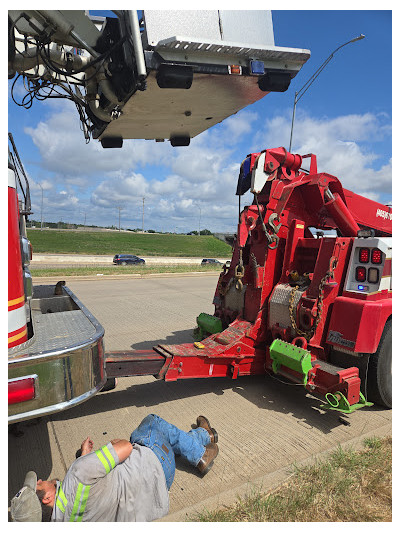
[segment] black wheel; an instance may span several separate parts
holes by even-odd
[[[117,378],[108,378],[104,386],[101,390],[101,392],[104,392],[112,390],[116,388],[117,382]]]
[[[128,265],[127,264],[124,260],[121,264],[124,266]]]
[[[392,408],[392,324],[390,319],[385,325],[379,345],[376,353],[370,356],[368,367],[367,384],[367,399],[377,404],[387,408]]]

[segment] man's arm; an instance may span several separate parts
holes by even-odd
[[[127,459],[131,453],[133,448],[132,444],[127,440],[123,439],[112,439],[111,443],[118,456],[120,463]]]
[[[92,446],[93,441],[88,437],[83,443],[82,457],[79,457],[71,466],[69,472],[73,473],[81,483],[91,485],[98,479],[103,477],[112,471],[118,464],[127,459],[132,451],[133,447],[128,440],[120,439],[115,439],[92,453],[88,451]]]
[[[89,437],[88,437],[82,442],[81,447],[81,454],[79,455],[83,456],[93,451],[93,442],[91,438]]]

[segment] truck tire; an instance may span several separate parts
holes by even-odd
[[[104,392],[112,390],[116,388],[117,382],[117,378],[108,378],[104,386],[101,390],[100,392]]]
[[[392,408],[392,323],[390,318],[384,328],[380,342],[376,353],[370,356],[368,367],[367,384],[367,399],[377,404],[387,408]]]

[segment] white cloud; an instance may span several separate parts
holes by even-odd
[[[148,185],[145,178],[140,174],[133,174],[125,177],[117,176],[102,182],[96,189],[92,195],[91,200],[94,205],[98,205],[104,207],[114,207],[118,205],[124,206],[137,204],[142,201],[142,197],[147,195]]]
[[[383,193],[391,193],[392,170],[391,160],[383,162],[379,167],[380,155],[373,150],[377,146],[376,141],[384,141],[391,133],[390,125],[383,122],[384,116],[368,113],[364,115],[350,115],[329,119],[315,119],[304,114],[300,114],[296,120],[294,130],[292,152],[302,154],[313,153],[317,155],[318,171],[328,173],[338,177],[344,187],[360,194],[376,195],[376,191]],[[290,135],[290,122],[288,118],[280,116],[267,121],[264,129],[255,136],[260,147],[286,146]]]
[[[138,164],[145,164],[150,161],[154,162],[154,143],[143,140],[126,140],[122,149],[103,149],[99,141],[93,139],[89,144],[85,144],[79,121],[74,107],[64,103],[61,107],[61,111],[51,114],[47,120],[40,121],[35,128],[25,127],[25,133],[31,136],[41,155],[43,168],[60,176],[73,176],[78,173],[82,176],[104,175],[117,170],[128,170]]]
[[[167,230],[178,228],[184,231],[197,229],[201,211],[201,227],[217,231],[236,231],[238,199],[235,195],[237,178],[241,162],[248,153],[279,146],[287,146],[290,135],[290,113],[265,119],[246,109],[193,139],[189,147],[172,148],[169,143],[155,143],[151,141],[126,140],[122,149],[104,150],[96,140],[85,146],[73,111],[63,106],[61,113],[53,114],[33,128],[26,129],[41,153],[43,169],[49,173],[54,181],[49,181],[48,173],[41,183],[55,188],[54,196],[59,202],[63,195],[68,198],[71,215],[74,208],[91,214],[91,223],[108,225],[115,222],[117,207],[123,207],[120,224],[130,227],[142,227],[142,198],[145,197],[145,226]],[[391,193],[392,163],[381,154],[391,137],[391,128],[387,116],[380,114],[349,115],[332,118],[315,118],[298,111],[294,130],[293,151],[301,154],[316,153],[319,171],[337,176],[345,188],[375,200]],[[242,206],[252,200],[250,194],[242,202]],[[91,208],[83,196],[83,191],[90,200]],[[40,189],[34,194],[40,200]],[[63,190],[68,194],[60,195]]]
[[[246,134],[251,134],[252,132],[253,123],[258,119],[257,113],[246,110],[240,113],[240,114],[229,117],[225,122],[224,125],[227,131],[230,136],[231,142],[235,142],[241,137]]]

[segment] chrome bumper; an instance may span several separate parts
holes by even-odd
[[[104,329],[94,317],[68,288],[64,287],[62,295],[54,296],[54,286],[34,286],[34,294],[31,302],[34,337],[23,346],[10,351],[8,360],[9,380],[35,375],[35,399],[9,405],[9,424],[58,412],[77,405],[91,397],[103,387],[106,381],[104,349],[103,341]]]

